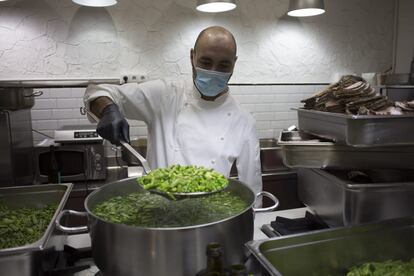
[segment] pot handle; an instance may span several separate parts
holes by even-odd
[[[276,210],[279,205],[280,202],[279,201],[274,195],[266,191],[262,191],[258,193],[257,192],[255,201],[261,196],[265,196],[272,200],[274,203],[273,205],[268,207],[262,208],[253,208],[253,211],[256,212],[270,212]]]
[[[65,233],[70,234],[74,234],[88,232],[88,226],[70,227],[63,226],[60,222],[63,217],[68,214],[76,216],[85,217],[87,216],[87,212],[82,212],[71,210],[62,210],[58,215],[55,221],[56,228]]]

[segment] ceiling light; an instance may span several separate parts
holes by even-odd
[[[297,17],[303,17],[319,15],[325,13],[324,2],[324,0],[290,0],[288,15],[290,16]]]
[[[196,8],[198,11],[212,13],[229,11],[235,9],[236,5],[235,0],[197,0],[197,6]]]
[[[94,7],[104,7],[111,6],[117,4],[117,1],[115,0],[71,0],[75,3],[83,6]]]

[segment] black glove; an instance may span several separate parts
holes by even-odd
[[[129,125],[125,119],[121,114],[117,105],[115,104],[111,104],[106,107],[102,110],[101,118],[97,126],[97,133],[103,138],[109,140],[113,144],[120,145],[120,141],[130,142],[129,135]]]

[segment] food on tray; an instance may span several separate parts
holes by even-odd
[[[117,196],[99,204],[93,209],[93,213],[102,219],[109,222],[144,227],[158,227],[162,228],[169,227],[181,227],[190,226],[208,223],[231,217],[240,213],[248,207],[247,203],[240,197],[229,191],[221,192],[201,197],[189,198],[176,201],[171,201],[161,196],[147,192],[141,193],[134,193],[124,196]]]
[[[174,165],[167,168],[162,168],[154,170],[147,175],[137,179],[137,182],[144,187],[144,189],[151,190],[149,189],[158,190],[167,193],[182,193],[205,192],[212,192],[223,189],[224,187],[228,185],[228,181],[225,176],[211,169],[207,169],[203,167]]]
[[[363,264],[359,266],[352,267],[346,275],[347,276],[387,276],[385,275],[394,276],[414,276],[414,258],[407,262],[404,262],[400,260],[396,261],[389,260],[384,262],[371,262]]]
[[[322,91],[309,98],[302,100],[305,109],[311,109],[321,111],[339,113],[344,113],[356,115],[401,115],[407,112],[414,112],[414,101],[410,102],[393,102],[388,100],[387,97],[379,95],[372,86],[363,79],[357,76],[348,75],[342,77],[338,82],[331,85]]]
[[[1,203],[0,204],[0,249],[16,247],[33,243],[40,239],[45,232],[56,210],[57,206],[55,205],[48,205],[42,208],[10,208]]]

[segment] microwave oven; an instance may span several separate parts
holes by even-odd
[[[106,161],[104,153],[104,147],[102,143],[78,143],[74,144],[64,144],[56,146],[46,147],[35,147],[35,158],[36,162],[35,177],[37,183],[49,183],[54,170],[58,172],[60,182],[71,182],[97,180],[105,180],[107,176],[106,165]]]

